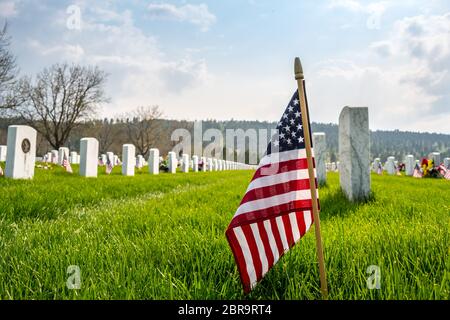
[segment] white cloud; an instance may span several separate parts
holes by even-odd
[[[147,9],[151,18],[170,19],[183,22],[186,21],[200,27],[203,32],[209,30],[210,26],[216,22],[216,16],[210,12],[207,5],[205,4],[194,5],[188,4],[178,7],[174,5],[165,3],[161,4],[155,4],[153,3],[148,5]]]
[[[382,16],[387,9],[391,4],[386,1],[373,2],[365,5],[358,1],[354,0],[332,0],[327,5],[328,9],[334,9],[341,8],[359,14],[366,14],[367,16],[366,24],[367,28],[372,29],[380,29],[381,25],[381,20]],[[347,27],[351,24],[346,23],[345,27]]]
[[[108,116],[125,113],[138,106],[160,104],[168,116],[174,116],[171,100],[179,101],[190,92],[211,79],[205,60],[199,59],[194,59],[188,55],[182,59],[170,59],[160,47],[157,38],[145,32],[134,24],[133,15],[129,10],[120,11],[111,6],[104,6],[100,7],[78,3],[82,7],[83,21],[81,30],[70,30],[66,28],[66,13],[59,11],[54,13],[56,19],[52,19],[53,23],[52,28],[57,34],[28,41],[28,46],[34,52],[52,63],[65,61],[96,65],[108,73],[107,93],[111,98],[111,102],[103,107],[103,115]],[[181,109],[186,114],[186,109],[184,105]]]
[[[442,124],[450,123],[450,93],[447,88],[450,81],[450,13],[432,16],[418,16],[401,19],[394,24],[391,33],[384,40],[370,44],[366,51],[349,57],[345,60],[329,60],[316,65],[312,74],[310,95],[312,103],[317,106],[322,121],[336,121],[340,108],[346,105],[364,105],[369,107],[371,126],[375,128],[397,128],[407,130],[437,131],[450,133],[450,126]]]
[[[5,2],[0,2],[0,16],[3,17],[11,17],[17,15],[17,11],[16,4],[14,1],[3,1]]]

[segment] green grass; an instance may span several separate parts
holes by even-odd
[[[145,168],[134,177],[121,177],[119,167],[109,177],[101,173],[97,179],[86,179],[63,172],[61,168],[47,171],[38,168],[33,181],[16,181],[0,178],[0,299],[320,299],[320,290],[313,229],[273,268],[249,296],[243,295],[235,263],[224,234],[252,175],[249,171],[148,175]],[[330,172],[327,185],[320,189],[322,233],[331,299],[450,299],[450,181],[372,175],[373,198],[364,204],[353,204],[346,201],[339,189],[338,175]],[[78,265],[81,270],[81,290],[69,290],[66,286],[68,265]],[[368,290],[366,269],[371,265],[379,265],[381,272],[381,290]]]

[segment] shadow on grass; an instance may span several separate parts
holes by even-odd
[[[362,200],[355,202],[348,200],[341,188],[339,188],[329,193],[324,197],[320,198],[320,205],[321,209],[320,214],[320,219],[324,220],[331,217],[345,217],[349,213],[359,209],[364,206],[369,205],[376,201],[375,196],[372,191],[367,199]]]

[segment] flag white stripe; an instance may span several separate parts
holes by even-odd
[[[299,169],[301,170],[296,170],[260,177],[252,181],[247,188],[247,192],[251,191],[251,190],[264,187],[288,182],[294,180],[309,179],[309,174],[307,169]]]
[[[254,211],[260,210],[295,201],[300,200],[306,200],[311,199],[311,192],[308,188],[307,190],[298,190],[270,197],[255,200],[244,203],[240,206],[236,212],[235,217],[242,214]]]
[[[237,227],[233,229],[233,230],[238,241],[243,254],[246,265],[247,271],[248,277],[249,275],[250,284],[256,283],[257,279],[251,254],[248,244],[242,229],[241,227]]]
[[[273,164],[278,162],[282,162],[291,160],[295,160],[299,159],[306,158],[306,150],[304,149],[295,149],[297,150],[293,150],[276,153],[273,153],[269,155],[264,156],[260,161],[259,166],[265,166],[263,165]],[[313,151],[311,155],[314,155]]]
[[[268,236],[269,244],[271,248],[274,259],[273,265],[274,264],[278,261],[279,257],[279,254],[275,239],[273,235],[273,233],[271,225],[270,220],[265,220],[264,222],[264,226],[267,234]]]
[[[304,220],[306,228],[305,231],[306,233],[309,230],[312,222],[311,215],[311,211],[304,211]]]
[[[285,253],[289,248],[289,246],[287,241],[286,234],[283,221],[281,216],[280,216],[276,218],[276,224],[277,224],[281,240],[283,245],[284,251]]]
[[[295,244],[300,238],[300,231],[299,231],[297,219],[296,214],[295,212],[289,214],[289,218],[290,220],[293,237]]]
[[[262,275],[264,275],[268,270],[268,264],[267,257],[265,251],[264,246],[262,242],[257,223],[250,224],[257,247],[262,266]]]

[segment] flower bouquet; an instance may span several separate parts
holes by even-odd
[[[423,158],[421,162],[421,166],[423,174],[423,177],[437,178],[441,178],[442,176],[439,171],[437,167],[435,165],[433,160],[431,159],[429,159]]]

